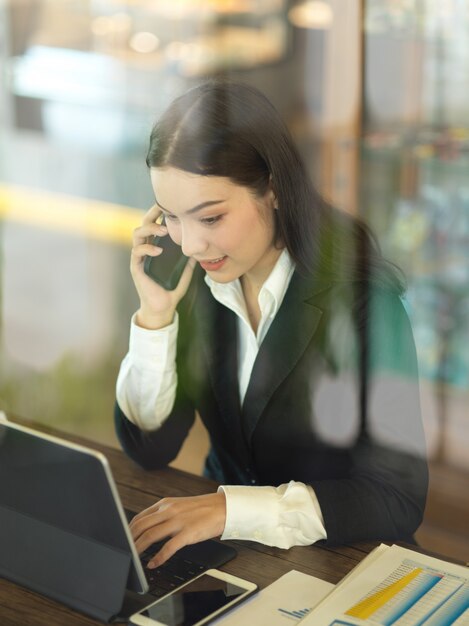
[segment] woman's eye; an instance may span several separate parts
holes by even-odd
[[[219,221],[220,220],[222,216],[213,216],[215,217],[210,217],[202,218],[201,221],[203,224],[208,225],[212,225]]]
[[[171,215],[167,214],[165,216],[165,221],[177,221],[178,219],[179,218],[175,215]]]

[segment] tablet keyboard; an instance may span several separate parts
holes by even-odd
[[[164,595],[192,579],[208,569],[206,565],[191,560],[180,555],[180,551],[174,555],[162,565],[154,569],[148,569],[147,564],[151,558],[164,545],[164,541],[152,545],[140,556],[149,587],[149,593],[157,597]]]

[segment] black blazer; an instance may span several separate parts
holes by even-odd
[[[174,409],[160,429],[145,433],[128,421],[116,403],[115,420],[118,437],[127,454],[146,469],[162,468],[174,459],[194,421],[194,410],[198,411],[210,435],[211,447],[204,473],[224,484],[278,485],[294,479],[313,486],[323,514],[329,544],[374,539],[409,540],[422,520],[428,481],[420,414],[415,348],[408,318],[399,296],[379,286],[329,283],[294,273],[281,306],[259,350],[242,407],[240,403],[237,376],[237,324],[235,314],[214,299],[204,281],[202,272],[197,271],[191,289],[179,306],[180,321],[177,356],[178,385]]]

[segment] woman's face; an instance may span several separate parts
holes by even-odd
[[[181,246],[184,254],[197,260],[210,277],[217,282],[225,283],[245,275],[260,284],[267,278],[281,251],[274,244],[274,212],[275,196],[270,189],[263,198],[256,198],[248,188],[235,184],[225,177],[205,176],[189,173],[172,167],[151,169],[151,178],[156,201],[164,214],[169,234],[174,241]]]

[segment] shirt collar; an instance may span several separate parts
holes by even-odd
[[[295,265],[286,248],[282,252],[277,261],[270,274],[264,283],[259,294],[259,304],[263,317],[267,312],[268,307],[270,315],[275,315],[281,304],[295,268]],[[242,291],[240,280],[236,279],[228,283],[218,283],[205,274],[205,282],[209,287],[214,298],[226,306],[234,310],[239,309],[244,309],[244,297]]]

